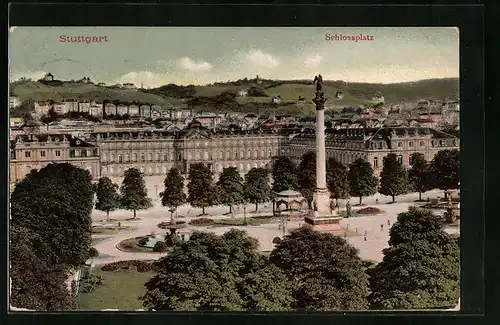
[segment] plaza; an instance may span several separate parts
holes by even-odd
[[[156,198],[156,190],[159,194],[163,189],[163,178],[156,176],[146,176],[145,179],[149,197],[153,198],[153,207],[148,210],[137,211],[138,220],[130,220],[132,216],[132,211],[118,210],[110,214],[111,221],[106,224],[117,226],[119,222],[122,227],[128,226],[132,228],[109,234],[95,234],[93,238],[100,238],[98,243],[93,245],[103,257],[94,258],[92,264],[104,264],[121,260],[142,259],[140,260],[157,259],[166,254],[154,253],[132,253],[119,250],[115,245],[128,238],[149,235],[153,233],[158,234],[166,232],[156,227],[159,223],[171,219],[167,208],[162,206],[160,200]],[[405,195],[398,196],[396,203],[390,203],[392,198],[378,194],[363,198],[363,207],[375,207],[381,210],[380,214],[340,219],[340,227],[348,233],[347,238],[348,242],[358,249],[361,259],[379,262],[383,259],[382,250],[388,246],[389,232],[391,226],[396,222],[398,214],[407,211],[410,206],[416,206],[425,204],[414,201],[418,199],[418,192]],[[221,234],[233,228],[244,230],[252,237],[258,239],[261,251],[271,251],[274,247],[272,241],[274,237],[283,237],[283,231],[280,227],[280,220],[277,218],[271,222],[259,225],[235,226],[189,226],[182,230],[189,231],[204,231]],[[179,220],[188,222],[199,217],[202,211],[187,204],[178,208]],[[211,219],[232,218],[226,214],[230,209],[226,206],[221,205],[206,208],[206,212]],[[91,215],[95,226],[105,225],[106,213],[94,209]],[[260,204],[258,214],[272,216],[272,202],[265,204]],[[305,225],[303,218],[287,222],[287,232]],[[433,190],[423,194],[423,199],[443,197],[443,191]],[[243,207],[234,207],[234,218],[243,217]],[[254,215],[255,205],[249,204],[246,209],[247,218]],[[458,233],[460,228],[450,226],[445,230],[450,233]],[[346,200],[339,200],[341,210],[345,208]],[[445,210],[434,210],[435,214],[442,214]],[[114,182],[121,183],[121,179],[115,178]],[[353,206],[354,212],[361,207]],[[358,201],[351,199],[351,204]]]

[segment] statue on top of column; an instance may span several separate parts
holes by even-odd
[[[320,73],[317,77],[316,75],[313,81],[313,84],[316,84],[316,92],[320,93],[324,90],[322,90],[323,86],[323,79],[321,75]]]

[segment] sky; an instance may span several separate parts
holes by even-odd
[[[11,27],[9,41],[9,60],[11,81],[23,77],[37,79],[49,71],[59,80],[77,80],[87,76],[94,82],[104,82],[108,84],[131,82],[139,86],[154,87],[171,83],[197,85],[258,76],[268,79],[312,79],[319,73],[327,80],[343,80],[349,82],[392,83],[434,78],[459,77],[459,48],[458,31],[455,27],[403,28],[296,27],[290,28],[261,28],[145,27]],[[100,43],[88,43],[61,42],[61,36],[102,36]],[[327,34],[349,36],[371,36],[372,40],[327,40]]]

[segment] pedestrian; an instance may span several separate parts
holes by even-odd
[[[367,236],[365,234],[364,238],[364,241],[367,241]]]
[[[387,225],[390,226],[391,225],[390,220],[387,220]]]
[[[378,206],[379,202],[379,199],[377,197],[376,199],[376,203]]]
[[[121,222],[118,222],[118,226],[120,229],[121,226]]]
[[[383,224],[380,225],[380,226],[382,232],[384,227]]]

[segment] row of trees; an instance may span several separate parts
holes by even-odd
[[[91,218],[94,192],[90,172],[64,162],[63,164],[50,164],[38,171],[34,170],[18,183],[11,195],[10,245],[10,274],[12,281],[11,305],[24,308],[38,310],[70,310],[75,308],[75,298],[68,289],[67,280],[71,269],[77,268],[88,260],[91,244]]]
[[[414,191],[419,192],[421,201],[421,194],[436,187],[443,190],[455,189],[459,187],[460,177],[460,163],[458,150],[444,150],[438,152],[431,162],[427,162],[423,154],[414,152],[411,157],[412,165],[410,169],[406,170],[395,154],[388,154],[383,160],[383,167],[380,177],[380,183],[375,175],[370,163],[362,159],[355,160],[349,167],[331,157],[327,162],[327,185],[332,197],[337,200],[351,197],[358,197],[361,205],[363,196],[369,196],[378,192],[384,195],[391,196],[394,202],[396,196]],[[277,192],[288,189],[300,190],[311,204],[316,185],[316,156],[314,152],[309,152],[304,154],[297,169],[287,157],[278,158],[273,169],[273,190]]]
[[[300,191],[311,205],[316,185],[316,156],[314,152],[304,154],[298,167],[287,157],[278,157],[274,163],[271,174],[264,168],[253,168],[242,178],[235,167],[224,168],[217,183],[210,168],[202,164],[191,164],[188,180],[188,192],[186,196],[184,189],[184,180],[179,170],[174,167],[168,173],[164,181],[164,190],[160,194],[163,205],[170,208],[173,214],[178,207],[187,202],[201,209],[205,215],[205,208],[217,204],[228,205],[230,214],[234,205],[253,203],[258,211],[258,204],[270,201],[281,191],[292,189]],[[458,188],[460,180],[459,152],[455,150],[444,150],[437,153],[429,164],[421,153],[413,153],[412,158],[412,167],[407,171],[393,153],[384,157],[380,181],[376,177],[370,163],[362,159],[355,160],[349,167],[332,158],[327,161],[327,185],[332,197],[337,200],[357,196],[361,205],[363,197],[379,193],[392,197],[394,203],[396,196],[414,191],[419,192],[420,201],[422,193],[435,188],[446,190]],[[121,195],[117,193],[118,185],[114,184],[106,177],[100,179],[97,188],[97,209],[108,212],[121,208],[133,210],[135,219],[136,210],[151,208],[151,201],[147,196],[147,192],[142,175],[137,169],[131,168],[125,172],[125,176],[121,189]],[[270,175],[274,181],[270,184]]]
[[[161,270],[145,284],[148,292],[140,298],[147,309],[175,311],[274,311],[300,310],[321,311],[379,309],[452,308],[457,305],[459,294],[459,240],[442,230],[442,219],[425,210],[412,208],[407,212],[402,213],[390,231],[390,247],[384,250],[383,261],[369,270],[359,256],[358,251],[343,238],[315,231],[305,227],[294,230],[277,245],[268,259],[259,253],[257,240],[238,230],[232,230],[220,236],[209,233],[195,232],[187,242],[176,242],[173,251],[156,263]]]

